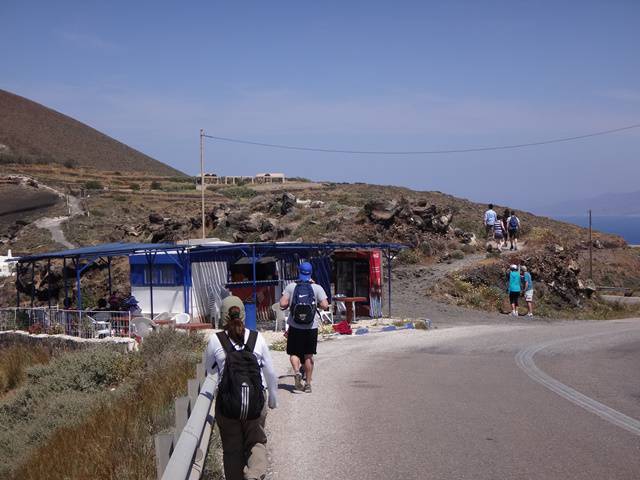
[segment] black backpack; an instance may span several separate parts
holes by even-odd
[[[293,292],[292,299],[290,307],[291,317],[295,323],[302,324],[309,324],[313,323],[317,310],[315,294],[311,283],[307,281],[300,281],[297,284]]]
[[[265,403],[265,397],[261,374],[261,368],[253,352],[257,339],[258,332],[251,330],[247,342],[242,350],[236,350],[225,332],[218,332],[217,335],[226,353],[225,365],[218,389],[218,401],[223,415],[228,418],[244,420],[251,420],[259,418]]]

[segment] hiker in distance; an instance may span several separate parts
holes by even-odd
[[[518,302],[521,291],[521,281],[520,274],[518,271],[518,266],[513,263],[510,267],[510,271],[508,277],[508,282],[507,289],[509,296],[509,301],[512,309],[511,316],[518,316]]]
[[[520,220],[517,216],[515,211],[512,210],[510,215],[506,221],[507,225],[509,240],[511,245],[509,250],[518,250],[518,242],[519,232],[521,224]]]
[[[489,204],[488,209],[484,214],[484,223],[485,227],[486,239],[489,240],[493,238],[494,232],[494,225],[497,219],[497,214],[493,208],[494,208],[493,204]]]
[[[294,372],[295,389],[311,394],[314,361],[312,356],[316,354],[318,333],[318,328],[321,320],[318,308],[325,310],[329,309],[328,297],[322,286],[312,282],[312,265],[308,262],[304,262],[299,265],[299,280],[286,286],[280,301],[280,308],[285,311],[288,307],[290,311],[287,322],[289,326],[287,338],[287,353],[290,357],[290,362]],[[301,362],[303,362],[306,382],[303,386],[300,370]]]
[[[224,323],[223,331],[211,336],[206,351],[206,362],[208,373],[218,371],[218,392],[215,408],[215,420],[218,425],[222,444],[224,471],[226,480],[262,480],[266,477],[268,462],[267,457],[265,425],[267,403],[270,409],[277,408],[277,378],[267,344],[260,333],[245,328],[245,309],[242,300],[235,296],[228,296],[221,302],[221,318]],[[265,402],[265,388],[268,389],[268,400]]]
[[[528,310],[527,316],[532,317],[533,315],[533,296],[534,292],[532,278],[531,274],[528,270],[526,266],[522,266],[521,269],[523,273],[524,295],[525,300],[527,304]]]

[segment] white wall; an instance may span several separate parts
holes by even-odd
[[[163,312],[178,313],[184,312],[184,295],[182,286],[153,286],[154,313],[156,315]],[[132,294],[138,301],[143,314],[150,314],[151,310],[150,291],[149,286],[132,286]]]

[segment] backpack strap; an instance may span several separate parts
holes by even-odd
[[[256,342],[257,342],[258,332],[254,330],[250,330],[250,333],[247,341],[245,345],[245,350],[249,352],[253,352],[255,348]]]
[[[233,352],[235,349],[225,331],[220,331],[222,332],[217,332],[216,334],[221,344],[221,345],[227,354],[228,353]]]

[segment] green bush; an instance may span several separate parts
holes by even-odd
[[[150,186],[151,190],[160,190],[162,189],[162,185],[161,183],[157,181],[153,181]]]
[[[129,186],[130,189],[134,191],[140,191],[141,187],[140,184],[136,183],[131,183]]]
[[[90,180],[86,182],[85,183],[85,188],[88,190],[101,190],[104,188],[102,183],[100,181],[96,180]]]
[[[237,186],[235,187],[231,187],[223,188],[218,191],[227,198],[238,200],[252,198],[256,196],[257,192],[250,188],[243,186]]]

